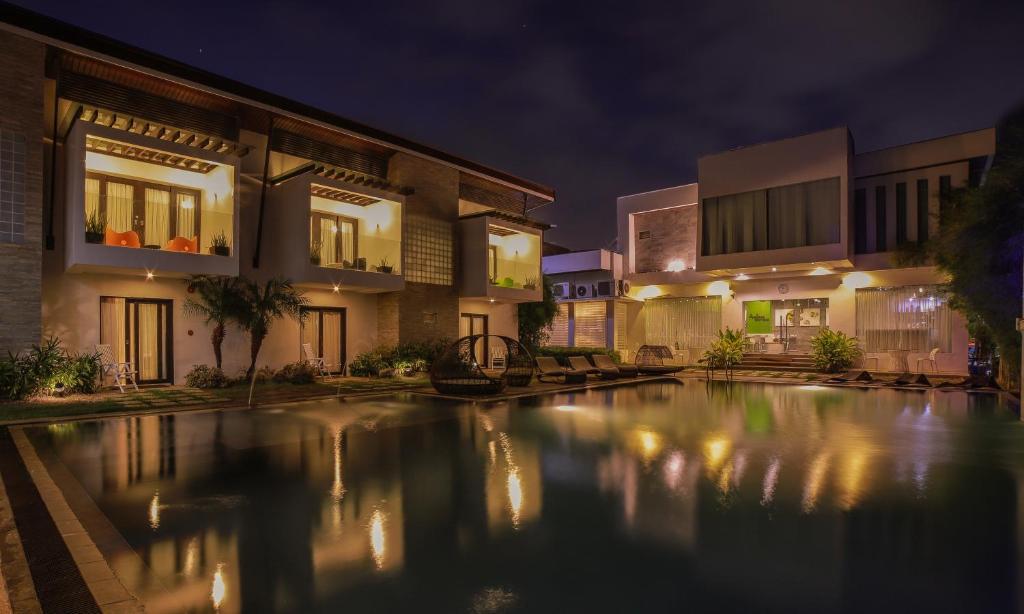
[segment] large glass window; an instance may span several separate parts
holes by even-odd
[[[868,352],[878,352],[892,350],[904,350],[916,352],[927,352],[937,347],[942,353],[951,351],[952,324],[952,313],[944,297],[939,294],[936,286],[912,286],[908,287],[862,289],[856,291],[856,333]]]
[[[530,234],[493,224],[488,224],[488,263],[490,284],[512,288],[535,287],[539,282],[541,259],[541,240],[539,234]]]
[[[180,252],[229,255],[233,239],[234,193],[234,169],[230,166],[87,135],[86,140],[86,175],[84,185],[84,205],[86,241],[121,247],[146,248]]]
[[[369,196],[332,187],[313,185],[311,189],[310,242],[310,259],[313,264],[325,267],[353,269],[391,274],[398,274],[401,269],[401,205],[397,202]]]
[[[721,306],[721,297],[715,296],[654,299],[646,300],[642,311],[644,318],[647,344],[668,346],[673,349],[704,349],[715,339],[722,325]]]
[[[839,243],[840,178],[834,178],[704,199],[702,221],[702,255],[714,255]]]

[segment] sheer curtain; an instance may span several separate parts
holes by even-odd
[[[355,225],[350,221],[340,221],[338,224],[340,239],[340,246],[341,260],[346,261],[353,264],[355,260]]]
[[[337,263],[337,225],[336,220],[322,216],[321,221],[320,235],[321,245],[321,265],[327,266]]]
[[[663,345],[676,349],[704,349],[714,339],[721,328],[721,296],[695,297],[652,299],[645,302],[643,312],[646,330],[646,344]]]
[[[114,232],[124,232],[133,229],[133,209],[134,191],[131,185],[107,181],[106,186],[106,223]]]
[[[100,343],[110,346],[115,357],[118,362],[127,362],[125,339],[125,298],[101,298]]]
[[[856,291],[856,333],[868,352],[877,352],[897,349],[918,352],[927,352],[934,348],[939,348],[940,352],[951,352],[952,315],[945,298],[941,296],[935,286],[911,286],[894,288],[864,289]]]
[[[840,179],[836,177],[827,179],[768,189],[768,243],[770,249],[775,249],[827,244],[839,242],[839,197]]]
[[[195,226],[196,206],[195,197],[193,194],[179,193],[176,196],[176,217],[177,227],[176,231],[177,235],[190,240],[197,235]]]
[[[137,341],[139,358],[138,373],[140,380],[155,380],[162,379],[158,341],[160,312],[160,305],[149,303],[136,303],[138,310],[138,337]]]
[[[156,245],[162,248],[170,239],[170,192],[151,188],[145,188],[145,210],[144,245]]]
[[[302,321],[301,326],[301,344],[309,343],[314,355],[321,356],[319,346],[320,312],[313,310],[305,310],[306,316]],[[306,357],[300,346],[300,355],[304,361]]]
[[[100,180],[88,177],[85,181],[85,220],[87,221],[94,215],[99,216],[100,188]]]
[[[341,334],[341,326],[342,320],[340,312],[327,311],[322,312],[323,321],[322,325],[323,329],[323,346],[321,349],[321,355],[324,359],[328,367],[332,371],[340,371],[340,367],[342,359]]]

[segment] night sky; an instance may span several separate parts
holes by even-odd
[[[911,0],[846,2],[844,8],[819,0],[779,3],[764,1],[683,3],[436,0],[401,2],[122,2],[103,0],[17,0],[28,8],[556,188],[559,200],[537,212],[539,217],[558,226],[546,238],[576,249],[607,246],[615,237],[615,197],[694,181],[698,155],[845,124],[851,128],[858,152],[989,126],[1024,98],[1024,1],[994,3]]]

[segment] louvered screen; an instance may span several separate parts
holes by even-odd
[[[575,303],[574,320],[574,345],[578,347],[606,347],[606,301],[587,301]]]
[[[275,151],[314,161],[341,167],[350,170],[386,179],[388,162],[385,158],[371,155],[322,142],[294,133],[278,129],[273,132],[273,141],[272,146]]]
[[[627,347],[627,305],[621,302],[614,302],[614,349],[618,351],[624,351]]]
[[[545,345],[552,346],[568,346],[569,314],[569,303],[559,303],[558,310],[550,326],[547,330],[547,337]]]
[[[164,124],[183,130],[190,130],[205,135],[235,141],[239,140],[239,126],[237,118],[203,108],[192,106],[99,79],[66,71],[60,78],[61,97],[67,100],[90,105],[116,113]]]

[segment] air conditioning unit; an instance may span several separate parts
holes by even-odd
[[[613,281],[599,281],[596,286],[596,295],[600,297],[606,297],[613,296],[613,291],[615,290],[615,286]]]
[[[561,282],[559,283],[552,284],[552,295],[556,298],[572,298],[572,289],[569,282]]]
[[[629,294],[630,290],[630,283],[626,280],[617,280],[617,296],[625,296]]]
[[[575,298],[589,298],[594,296],[594,291],[592,287],[587,285],[577,285],[575,288]]]

